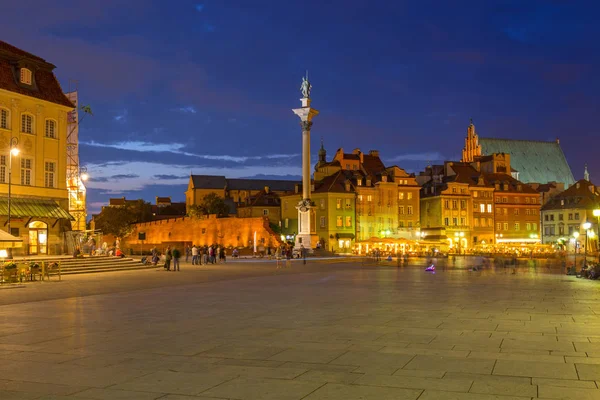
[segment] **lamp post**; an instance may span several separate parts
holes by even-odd
[[[574,231],[576,232],[573,232],[573,237],[575,238],[574,247],[574,260],[575,268],[577,268],[576,257],[577,259],[577,240],[579,236],[579,232],[578,231]]]
[[[455,232],[455,240],[457,241],[458,245],[458,253],[459,255],[461,254],[462,240],[463,236],[464,238],[464,232]]]
[[[593,212],[593,216],[597,217],[597,221],[598,225],[597,224],[598,234],[597,238],[598,242],[597,248],[598,254],[598,260],[600,264],[600,209],[594,209]]]
[[[584,259],[584,268],[587,264],[587,258],[588,238],[588,232],[591,227],[591,223],[586,221],[583,225],[582,225],[585,231],[586,236],[585,239]]]
[[[8,172],[8,204],[7,221],[8,233],[11,234],[11,197],[12,175],[12,156],[16,156],[19,154],[18,143],[18,138],[12,137],[10,141],[9,167]]]

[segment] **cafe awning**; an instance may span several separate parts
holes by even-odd
[[[355,235],[352,233],[336,233],[336,237],[339,239],[354,239]]]
[[[56,201],[49,199],[25,198],[15,197],[11,196],[11,218],[49,218],[74,220],[76,219],[60,206]],[[0,197],[0,215],[4,216],[8,215],[8,197]]]
[[[0,230],[0,249],[13,248],[18,247],[22,247],[23,240],[20,238],[12,235],[7,232]]]

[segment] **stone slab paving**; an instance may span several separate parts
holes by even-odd
[[[519,271],[514,275],[504,270],[469,271],[449,269],[431,275],[420,268],[391,268],[330,261],[293,265],[292,269],[276,271],[274,263],[239,263],[199,268],[184,265],[182,273],[151,271],[68,277],[64,282],[30,283],[17,290],[0,290],[0,399],[157,399],[314,400],[335,399],[478,400],[543,399],[600,399],[600,316],[596,313],[600,283],[535,271]]]

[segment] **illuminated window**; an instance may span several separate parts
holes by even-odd
[[[320,219],[320,226],[321,228],[325,228],[326,226],[326,218],[325,216],[321,216]]]
[[[414,195],[410,192],[408,193],[407,194],[407,200],[411,200],[412,199],[412,195]]]
[[[6,183],[7,181],[7,156],[1,154],[0,159],[0,183]]]
[[[336,216],[336,227],[342,227],[343,225],[343,221],[342,216]]]
[[[352,207],[351,203],[351,199],[347,199],[349,198],[345,199],[345,208],[347,209],[351,209]]]
[[[520,229],[520,225],[517,221],[514,225],[515,231],[519,231]]]
[[[49,138],[56,138],[56,122],[52,120],[46,120],[45,131],[45,136]]]
[[[413,215],[413,206],[407,206],[407,215]]]
[[[404,192],[399,192],[398,194],[398,198],[399,200],[403,200],[404,198]]]
[[[55,181],[56,163],[54,162],[45,162],[45,187],[52,188],[56,187],[55,186]],[[268,210],[263,210],[267,211],[268,214]]]
[[[404,206],[399,206],[399,213],[400,215],[404,215]]]
[[[30,85],[32,84],[32,71],[26,68],[21,68],[20,71],[20,82],[25,84]]]
[[[5,129],[9,129],[9,113],[7,109],[2,109],[4,108],[0,109],[0,128]]]
[[[526,230],[529,231],[531,230],[531,225],[530,223],[526,223]]]
[[[32,185],[32,166],[33,164],[32,159],[25,158],[21,158],[21,185],[28,185],[28,186]]]
[[[485,204],[480,204],[480,212],[483,213],[485,212]]]
[[[269,214],[269,210],[267,209],[263,209],[263,216],[268,216]]]
[[[372,196],[370,195],[367,196],[367,201],[370,202],[372,201]]]
[[[350,216],[346,216],[345,221],[345,226],[347,227],[351,227],[352,225],[352,217]]]
[[[336,201],[336,209],[341,209],[342,207],[342,200],[341,198],[337,198]]]
[[[32,134],[33,132],[33,116],[29,114],[22,114],[21,123],[21,132],[26,133]]]
[[[488,213],[492,213],[493,212],[492,209],[492,204],[490,203],[491,204],[487,204],[487,211]]]

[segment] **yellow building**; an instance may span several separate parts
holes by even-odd
[[[327,162],[324,147],[319,152],[319,161],[315,168],[315,182],[335,174],[342,173],[356,192],[356,241],[363,241],[374,237],[385,237],[414,239],[418,238],[420,210],[419,193],[420,188],[413,174],[409,174],[403,169],[396,166],[386,167],[379,156],[379,152],[374,149],[365,154],[359,149],[355,149],[350,153],[345,153],[342,148],[338,149],[331,162]]]
[[[25,245],[19,251],[25,254],[59,254],[63,252],[65,232],[70,231],[72,217],[68,212],[68,196],[66,184],[67,148],[67,114],[74,106],[64,94],[53,73],[55,66],[38,57],[0,41],[0,213],[5,231],[10,225],[10,233],[23,239]],[[10,223],[8,223],[9,175],[11,183],[11,197]]]
[[[356,226],[356,211],[355,206],[356,194],[355,187],[342,172],[338,172],[314,183],[311,196],[314,206],[311,210],[311,227],[315,227],[312,233],[318,235],[320,246],[325,249],[338,252],[350,252],[355,238]],[[296,193],[282,196],[282,234],[290,241],[297,232],[298,224],[298,211],[295,207],[301,199],[301,189],[299,184]]]

